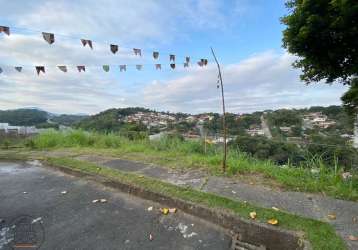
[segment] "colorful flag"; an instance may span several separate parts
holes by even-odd
[[[153,52],[153,57],[154,59],[158,59],[159,57],[159,52]]]
[[[190,57],[187,56],[185,59],[186,59],[186,63],[189,64],[190,60]]]
[[[133,48],[134,53],[137,57],[137,55],[142,56],[141,51],[141,49]]]
[[[161,64],[155,64],[156,71],[157,70],[161,70]]]
[[[62,66],[57,66],[60,71],[61,69],[61,71],[66,73],[67,71],[67,66],[61,65]]]
[[[110,47],[111,52],[114,54],[118,51],[118,45],[111,44]]]
[[[206,59],[201,59],[201,62],[203,66],[206,66],[208,64],[208,60]]]
[[[43,37],[45,41],[46,41],[50,44],[53,44],[55,41],[55,37],[53,33],[50,33],[42,32]]]
[[[170,67],[173,69],[175,69],[175,64],[173,63],[169,65],[171,66]]]
[[[36,66],[35,69],[36,67],[36,71],[39,76],[40,72],[46,73],[45,72],[45,67],[43,66]]]
[[[92,42],[91,40],[81,39],[82,44],[84,47],[88,44],[91,49],[93,49]]]
[[[78,71],[81,72],[83,72],[81,71],[85,72],[85,66],[81,65],[82,66],[77,66]]]
[[[22,71],[22,67],[18,66],[17,66],[13,68],[15,68],[15,70],[18,70],[16,71],[21,72]]]
[[[141,69],[142,71],[143,66],[144,65],[136,65],[136,69],[140,71]]]
[[[5,26],[0,26],[0,33],[3,32],[9,36],[10,34],[10,28]]]
[[[175,55],[170,55],[170,61],[173,61],[174,63],[175,59]]]
[[[189,67],[189,63],[187,62],[184,63],[184,68],[185,68]]]
[[[125,71],[126,71],[126,65],[120,65],[120,72]]]
[[[203,67],[203,62],[201,61],[199,61],[197,62],[200,67]]]
[[[108,65],[103,65],[103,69],[105,72],[109,72],[110,68],[110,66]]]

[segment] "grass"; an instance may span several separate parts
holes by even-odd
[[[320,249],[331,250],[335,250],[346,249],[345,244],[341,238],[336,235],[334,229],[329,224],[278,211],[270,209],[266,209],[254,206],[248,203],[243,203],[208,193],[201,192],[190,188],[179,187],[150,178],[144,177],[129,173],[125,173],[120,171],[86,162],[62,157],[48,158],[45,160],[52,165],[66,167],[74,170],[92,174],[97,174],[116,181],[136,186],[158,193],[168,196],[177,198],[216,209],[225,209],[234,213],[243,218],[249,218],[250,211],[256,211],[258,216],[257,220],[264,223],[269,219],[276,218],[279,220],[279,227],[286,229],[297,231],[304,232],[304,236],[312,245],[313,249],[322,250]]]
[[[66,148],[79,154],[104,155],[124,158],[139,161],[158,164],[163,166],[175,168],[189,168],[202,169],[213,175],[222,175],[221,171],[221,167],[222,156],[221,149],[214,145],[208,145],[206,153],[202,143],[197,141],[181,141],[174,138],[164,138],[158,141],[140,140],[133,141],[115,134],[102,134],[85,132],[78,130],[67,132],[60,132],[52,131],[44,133],[26,142],[27,146],[34,149],[49,150]],[[358,178],[356,174],[350,180],[346,181],[341,178],[342,169],[337,166],[330,168],[317,159],[308,162],[309,166],[319,169],[319,173],[312,173],[310,168],[304,167],[295,167],[291,166],[281,167],[276,165],[270,161],[265,161],[256,159],[243,152],[239,152],[233,148],[229,149],[227,164],[227,175],[233,178],[243,176],[252,176],[259,175],[263,177],[268,184],[278,185],[282,188],[290,190],[310,192],[320,192],[336,198],[358,201]]]

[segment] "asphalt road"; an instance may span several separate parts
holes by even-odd
[[[40,249],[131,249],[135,250],[148,249],[178,250],[207,249],[217,250],[230,248],[231,239],[219,228],[179,211],[175,214],[163,215],[159,212],[160,205],[128,195],[92,182],[26,163],[0,163],[0,249],[11,249],[16,244],[24,243],[32,234],[34,245],[42,244]],[[99,202],[93,203],[94,199],[107,199],[104,203]],[[146,210],[153,205],[153,211]],[[66,194],[60,193],[67,190]],[[19,227],[25,225],[28,227]]]

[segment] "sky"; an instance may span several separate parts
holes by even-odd
[[[300,70],[292,67],[295,57],[282,48],[282,32],[284,28],[279,19],[287,13],[283,0],[179,0],[175,1],[161,0],[146,0],[142,1],[124,0],[58,0],[54,1],[36,0],[0,0],[1,11],[0,26],[10,26],[11,36],[0,33],[0,66],[3,71],[0,75],[0,110],[28,107],[37,107],[53,113],[79,113],[94,114],[109,108],[119,108],[137,106],[163,111],[192,113],[213,112],[221,112],[221,93],[217,86],[217,69],[212,56],[210,48],[214,49],[222,68],[227,112],[242,113],[281,108],[300,108],[318,105],[324,106],[341,104],[340,97],[347,88],[338,84],[315,83],[308,85],[299,80]],[[41,32],[50,32],[55,34],[55,43],[50,45],[43,40]],[[81,45],[80,38],[93,40],[93,50]],[[169,65],[169,54],[176,54],[176,69],[172,70]],[[45,65],[46,73],[38,76],[35,71],[35,65]],[[109,49],[109,44],[119,44],[119,52],[113,55]],[[207,58],[209,62],[206,67],[199,67],[196,62],[202,58]],[[143,57],[135,57],[131,48],[142,48]],[[191,56],[191,66],[184,69],[183,64],[185,56]],[[57,69],[55,65],[68,65],[68,73],[63,73]],[[76,65],[86,65],[86,72],[77,73]],[[119,72],[120,64],[128,64],[127,72]],[[152,51],[160,52],[159,60],[153,60]],[[162,71],[155,70],[154,63],[162,63]],[[104,72],[101,65],[110,65],[110,72]],[[135,69],[135,64],[143,64],[143,69],[139,71]],[[22,73],[17,72],[13,66],[23,66]]]

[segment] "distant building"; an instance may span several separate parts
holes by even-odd
[[[264,135],[264,131],[262,129],[254,128],[252,129],[246,129],[246,134],[247,132],[250,136],[263,135]]]

